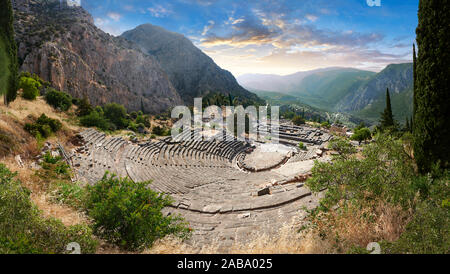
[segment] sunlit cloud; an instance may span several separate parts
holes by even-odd
[[[170,8],[162,6],[163,5],[155,5],[155,6],[147,8],[147,9],[153,17],[155,17],[159,18],[166,17],[172,13],[172,11]]]
[[[314,15],[309,14],[307,15],[306,16],[306,17],[309,21],[313,22],[317,21],[318,17]]]
[[[184,35],[220,66],[236,75],[251,72],[286,74],[304,70],[336,66],[375,70],[380,70],[390,63],[411,62],[411,46],[414,40],[417,23],[417,12],[418,0],[405,1],[400,4],[395,1],[383,3],[382,8],[374,9],[367,6],[360,0],[282,0],[278,1],[264,0],[250,1],[226,0],[173,0],[169,1],[157,0],[148,1],[128,0],[91,0],[82,2],[83,6],[90,7],[90,12],[94,11],[95,25],[113,35],[119,35],[124,31],[144,23],[150,23]]]
[[[122,17],[122,15],[116,12],[110,12],[106,15],[110,18],[115,21],[119,21]]]

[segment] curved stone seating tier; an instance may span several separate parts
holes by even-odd
[[[307,127],[308,126],[292,126],[280,125],[277,130],[272,131],[279,136],[280,142],[286,140],[298,142],[302,142],[315,144],[320,145],[328,141],[332,138],[332,135],[319,129]],[[258,128],[260,130],[265,130],[266,133],[270,126],[259,125]]]
[[[300,150],[297,154],[290,158],[288,162],[291,163],[296,162],[305,161],[309,160],[314,159],[317,157],[316,150],[317,152],[317,148],[316,147],[312,147],[306,151]]]
[[[282,224],[280,220],[288,221],[290,217],[301,211],[301,205],[310,205],[312,194],[303,184],[295,183],[294,177],[285,176],[275,170],[252,173],[241,170],[238,166],[245,158],[249,144],[238,140],[226,141],[196,139],[175,141],[169,138],[138,144],[134,144],[119,137],[109,137],[91,128],[78,134],[85,143],[73,151],[71,155],[74,171],[79,179],[94,184],[101,179],[107,170],[121,177],[127,176],[136,182],[152,181],[148,186],[155,191],[171,194],[175,201],[172,207],[163,209],[168,212],[181,213],[194,229],[194,237],[201,242],[212,237],[221,237],[222,233],[241,232],[261,226],[262,222]],[[273,185],[272,182],[294,182],[283,185]],[[269,185],[270,192],[261,195],[261,189],[266,189]],[[297,205],[296,212],[291,205]]]

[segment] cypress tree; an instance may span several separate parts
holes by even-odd
[[[384,111],[381,115],[380,124],[381,129],[385,129],[394,127],[394,122],[391,105],[389,89],[387,89],[386,92],[386,107]]]
[[[0,41],[3,41],[3,45],[5,48],[6,53],[9,60],[9,76],[7,82],[6,94],[4,98],[6,105],[13,101],[17,97],[18,81],[18,72],[17,51],[17,47],[14,38],[13,15],[11,0],[2,0],[0,3]]]
[[[413,119],[415,115],[416,108],[416,66],[417,60],[415,44],[413,42],[413,112],[411,120],[412,119]],[[411,128],[411,132],[413,131],[413,127],[412,123],[410,124]]]
[[[410,118],[410,124],[411,132],[415,131],[414,130],[414,127],[413,120],[414,122],[413,117],[412,115]]]
[[[416,107],[414,119],[414,156],[420,172],[425,173],[430,171],[433,164],[440,163],[441,168],[448,168],[448,164],[450,155],[450,127],[449,120],[450,114],[448,110],[450,79],[450,16],[450,2],[437,0],[420,0],[419,5],[418,20],[419,24],[416,30],[418,51],[416,67]]]
[[[411,129],[410,128],[409,120],[410,119],[406,118],[405,129],[408,133]]]
[[[142,97],[141,99],[141,103],[140,101],[141,105],[141,112],[144,113],[145,113],[145,109]]]

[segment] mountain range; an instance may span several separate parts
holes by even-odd
[[[181,34],[172,33],[161,28],[149,25],[144,25],[126,33],[121,37],[114,37],[97,28],[91,15],[81,7],[61,6],[59,0],[17,0],[13,1],[15,20],[14,24],[16,41],[18,45],[18,56],[21,70],[35,73],[58,89],[63,90],[78,98],[87,96],[94,105],[116,102],[122,104],[130,111],[141,110],[147,113],[158,113],[163,112],[174,106],[184,104],[192,105],[194,97],[216,92],[227,94],[246,100],[252,100],[263,103],[258,97],[241,87],[231,73],[220,68]]]
[[[372,123],[377,120],[384,107],[384,96],[386,88],[390,88],[395,119],[402,121],[412,113],[412,64],[393,64],[378,73],[350,68],[333,67],[297,73],[285,76],[256,74],[248,74],[240,76],[237,81],[231,73],[222,69],[209,57],[184,36],[150,24],[141,25],[132,30],[127,31],[118,37],[114,37],[97,28],[91,15],[81,7],[62,7],[59,0],[14,0],[15,36],[18,47],[18,56],[21,70],[35,73],[58,89],[68,92],[75,97],[88,97],[93,104],[100,105],[111,102],[123,104],[129,111],[140,110],[147,113],[161,113],[179,104],[192,105],[194,98],[212,93],[229,94],[239,102],[263,104],[277,93],[289,95],[289,102],[297,101],[297,105],[310,105],[315,113],[319,111],[343,113],[367,120]],[[275,98],[278,103],[284,101]]]
[[[139,26],[132,30],[125,32],[120,36],[137,44],[143,52],[151,56],[155,57],[167,74],[172,84],[184,100],[186,104],[192,103],[194,98],[206,96],[209,92],[220,93],[226,95],[230,93],[235,97],[257,101],[263,103],[255,94],[251,93],[240,86],[232,74],[228,71],[222,69],[208,56],[199,49],[194,46],[192,42],[181,34],[170,32],[160,27],[149,24],[145,24]]]
[[[378,73],[350,68],[330,68],[301,72],[285,76],[258,74],[249,74],[238,77],[239,83],[244,87],[258,94],[267,96],[267,92],[276,92],[296,97],[301,102],[329,112],[340,112],[347,113],[366,120],[371,123],[375,122],[385,107],[385,92],[388,87],[392,98],[392,106],[395,118],[402,122],[412,114],[412,85],[413,81],[412,68],[412,62],[402,64],[391,64]]]

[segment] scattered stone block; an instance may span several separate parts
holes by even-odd
[[[270,187],[267,187],[263,189],[258,191],[257,194],[259,196],[268,195],[272,194],[271,193]]]
[[[221,205],[208,205],[204,207],[202,211],[208,213],[214,214],[219,212],[222,207]]]
[[[16,155],[15,158],[16,162],[20,168],[23,168],[24,166],[23,162],[20,155]]]

